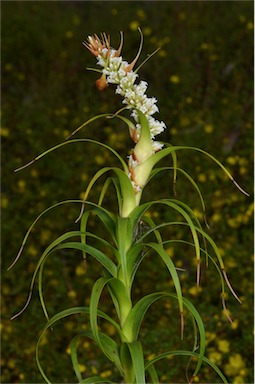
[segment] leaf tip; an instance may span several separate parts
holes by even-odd
[[[26,164],[20,167],[15,169],[14,172],[17,172],[27,167],[36,161],[36,158],[32,160]]]
[[[232,180],[232,181],[237,188],[245,195],[249,197],[250,196],[249,193],[246,192],[234,179],[233,177]]]
[[[240,304],[242,304],[242,302],[238,296],[235,292],[233,288],[230,283],[225,270],[223,269],[222,268],[222,273],[226,282],[226,283],[230,290],[233,295]]]

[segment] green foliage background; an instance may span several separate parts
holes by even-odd
[[[139,72],[140,78],[149,83],[148,94],[157,98],[160,111],[159,119],[165,121],[168,127],[161,139],[177,145],[197,146],[208,151],[225,164],[239,183],[251,194],[253,186],[253,123],[252,119],[253,91],[253,1],[47,1],[2,1],[2,309],[2,383],[41,383],[34,356],[35,342],[45,321],[35,293],[29,307],[21,317],[10,323],[10,317],[20,309],[26,300],[31,275],[37,260],[47,244],[65,231],[74,229],[79,208],[75,205],[62,207],[42,219],[33,232],[21,258],[13,270],[5,272],[18,251],[23,237],[30,224],[41,211],[57,201],[80,198],[91,176],[104,164],[113,165],[115,160],[107,153],[91,145],[78,144],[67,146],[19,173],[13,173],[14,169],[24,164],[46,149],[60,142],[85,120],[99,113],[114,112],[121,107],[121,100],[111,87],[101,94],[95,87],[96,74],[85,69],[95,66],[95,61],[80,43],[89,35],[103,31],[111,34],[113,48],[119,45],[119,31],[123,29],[125,40],[122,56],[130,62],[136,54],[139,43],[138,25],[146,35],[141,60],[161,45],[161,50]],[[205,197],[210,233],[222,250],[230,280],[244,303],[240,306],[230,294],[227,304],[234,323],[230,325],[222,314],[219,281],[213,267],[203,271],[200,293],[195,289],[196,271],[187,249],[168,248],[169,255],[189,272],[183,276],[183,287],[185,294],[196,306],[205,322],[208,339],[207,356],[219,364],[231,383],[253,383],[253,254],[253,199],[245,197],[225,178],[217,167],[199,154],[179,153],[180,165],[195,177]],[[88,303],[90,288],[100,272],[89,260],[85,275],[80,254],[60,253],[48,263],[45,276],[45,293],[51,314],[68,307]],[[180,342],[178,312],[173,304],[163,303],[154,307],[144,324],[142,334],[149,355],[157,351],[182,348],[183,343],[190,345],[188,319],[184,342]],[[87,321],[71,318],[52,331],[44,341],[44,364],[53,382],[72,383],[74,378],[69,357],[68,344],[74,334],[87,327]],[[125,157],[132,145],[125,126],[118,121],[100,120],[81,132],[79,137],[91,137],[111,145]],[[164,281],[165,272],[154,259],[144,267],[134,295],[168,287],[169,281]],[[85,339],[81,349],[81,364],[85,375],[102,373],[103,377],[114,375],[112,368]],[[185,382],[185,362],[174,359],[162,367],[161,382]],[[177,198],[184,200],[201,216],[198,196],[180,175],[177,184]],[[165,175],[149,186],[144,198],[159,198],[172,194],[171,177]],[[205,367],[197,382],[216,382],[216,377]],[[154,220],[169,220],[168,212],[152,212]],[[185,235],[178,230],[167,236],[181,238]],[[107,200],[108,209],[114,205],[114,195]],[[91,224],[93,231],[102,231],[95,222]],[[100,184],[91,197],[96,198]],[[108,295],[104,304],[107,309]]]

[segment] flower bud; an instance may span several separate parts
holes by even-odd
[[[101,91],[102,91],[108,87],[108,83],[106,79],[106,75],[105,74],[101,74],[103,75],[96,81],[96,87]]]

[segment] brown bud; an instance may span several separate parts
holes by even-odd
[[[108,84],[106,79],[106,75],[105,74],[101,74],[103,75],[96,81],[96,87],[101,91],[102,91],[108,87]]]

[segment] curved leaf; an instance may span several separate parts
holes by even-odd
[[[73,139],[61,143],[50,148],[39,155],[37,156],[32,160],[28,163],[14,170],[17,172],[23,169],[37,161],[46,155],[52,152],[57,149],[69,144],[81,142],[86,142],[98,145],[105,148],[114,154],[120,162],[123,168],[128,173],[128,169],[127,165],[120,155],[112,148],[109,146],[101,142],[91,139]]]
[[[100,277],[95,283],[92,289],[90,301],[90,305],[89,309],[90,319],[91,330],[94,338],[96,342],[104,354],[112,361],[114,361],[112,356],[109,352],[107,348],[102,341],[98,329],[97,322],[97,318],[100,314],[104,314],[103,318],[109,319],[109,317],[101,311],[98,310],[98,306],[101,295],[104,288],[112,279],[110,276],[110,278]],[[121,340],[125,340],[125,336],[119,326],[115,321],[111,319],[111,323],[114,323],[115,328],[118,332],[120,336]]]
[[[157,372],[153,364],[152,364],[145,370],[147,370],[149,375],[150,375],[150,383],[153,384],[159,384],[159,380]]]
[[[116,309],[117,314],[120,320],[121,327],[132,307],[132,303],[131,301],[129,292],[122,282],[118,279],[116,278],[112,278],[108,283],[108,285],[111,295],[113,301]]]
[[[79,383],[83,384],[86,383],[86,384],[103,383],[118,384],[106,379],[99,376],[94,376],[92,377],[91,377],[84,379]]]
[[[117,268],[110,258],[108,258],[105,254],[98,250],[96,248],[86,244],[84,244],[77,242],[68,242],[70,243],[65,243],[61,244],[56,247],[55,247],[54,251],[61,249],[75,249],[80,250],[86,252],[92,256],[103,265],[112,276],[116,276],[117,272]]]
[[[16,257],[9,267],[8,268],[9,271],[16,263],[20,257],[28,238],[31,232],[34,228],[37,222],[47,213],[53,209],[59,206],[72,203],[77,203],[82,204],[84,200],[80,200],[74,199],[72,200],[66,200],[56,203],[49,207],[39,214],[30,226],[28,230],[25,235],[18,253]],[[86,204],[90,207],[94,208],[95,211],[100,218],[102,220],[113,237],[114,239],[115,231],[115,222],[113,218],[114,216],[108,211],[97,204],[92,202],[87,201]]]
[[[122,330],[126,337],[129,342],[135,341],[137,340],[140,329],[141,324],[144,317],[148,309],[152,304],[154,302],[163,296],[164,295],[160,292],[158,293],[153,293],[146,296],[139,300],[132,309],[129,314],[124,324],[123,325]]]
[[[153,169],[153,168],[160,160],[176,151],[183,150],[189,150],[196,151],[202,153],[208,157],[216,163],[224,172],[239,190],[246,195],[249,196],[249,194],[241,188],[230,173],[222,163],[213,156],[207,152],[201,149],[196,147],[184,146],[171,146],[170,148],[168,143],[163,143],[169,148],[164,148],[153,155],[144,162],[144,165],[146,162],[147,167]]]
[[[200,358],[198,354],[194,352],[182,350],[175,350],[173,351],[166,352],[157,356],[149,361],[145,366],[146,371],[151,365],[152,365],[156,362],[165,358],[167,358],[170,356],[188,356]],[[228,381],[220,370],[216,365],[216,364],[211,361],[207,358],[203,357],[202,361],[205,362],[214,369],[214,370],[225,384],[228,384]],[[193,376],[196,375],[194,372]]]
[[[38,339],[36,346],[36,361],[40,372],[47,384],[52,384],[41,365],[39,355],[39,349],[41,341],[46,331],[50,328],[57,322],[68,316],[74,315],[77,314],[89,314],[91,310],[87,307],[72,307],[74,308],[69,308],[60,312],[51,318],[46,324],[43,328]],[[120,335],[121,331],[119,326],[116,322],[103,312],[99,310],[98,309],[97,314],[98,316],[103,318],[112,324],[115,329],[117,330]]]
[[[73,368],[75,372],[77,378],[79,382],[81,382],[83,378],[82,377],[79,366],[77,352],[77,344],[81,336],[81,334],[78,334],[80,335],[76,335],[71,341],[70,346],[71,359]],[[85,335],[85,334],[86,333],[82,334]]]
[[[98,333],[102,344],[107,352],[112,358],[112,360],[116,367],[119,371],[122,376],[123,374],[123,370],[119,354],[119,347],[117,343],[111,338],[107,335],[102,333]],[[87,331],[78,335],[73,338],[70,344],[71,356],[72,364],[79,382],[83,382],[83,381],[79,368],[77,353],[77,343],[81,336],[91,338],[94,342],[95,340],[91,331]],[[90,380],[95,378],[94,377],[90,377]],[[101,380],[103,380],[102,377]]]
[[[179,300],[177,295],[166,292],[157,292],[148,295],[139,300],[136,304],[132,309],[127,319],[122,328],[123,332],[127,335],[130,340],[136,340],[138,336],[140,329],[141,324],[147,311],[152,304],[156,301],[164,297],[168,297],[173,298]],[[196,323],[199,331],[200,339],[200,351],[197,365],[195,370],[194,375],[198,372],[201,366],[205,351],[205,331],[204,327],[203,322],[198,312],[189,300],[182,298],[182,301]]]
[[[112,171],[117,175],[119,181],[121,192],[122,201],[120,208],[120,216],[125,217],[136,207],[136,200],[134,191],[130,180],[128,176],[128,171],[124,172],[124,171],[118,168],[114,167],[104,167],[97,172],[91,180],[86,190],[84,195],[83,202],[80,214],[76,221],[77,222],[79,221],[83,213],[86,200],[88,196],[91,189],[95,183],[101,176],[107,172]]]
[[[48,320],[48,314],[44,302],[42,294],[42,276],[43,266],[46,259],[49,255],[57,250],[62,249],[76,249],[89,254],[102,264],[108,271],[111,275],[116,276],[117,272],[117,268],[115,264],[103,253],[95,248],[91,246],[77,242],[61,243],[64,240],[72,236],[81,235],[81,231],[73,231],[65,234],[61,236],[48,246],[43,253],[39,259],[35,268],[30,285],[30,289],[29,293],[28,298],[23,308],[15,315],[11,319],[18,317],[27,307],[31,299],[34,285],[37,274],[41,267],[39,282],[39,289],[41,302],[45,316]],[[99,239],[99,237],[96,238]]]
[[[70,134],[66,139],[67,140],[71,139],[69,138],[71,137],[81,130],[83,128],[92,122],[96,120],[104,117],[106,118],[110,115],[105,113],[104,114],[100,114],[93,117],[88,120],[81,125]]]
[[[206,209],[205,204],[202,193],[201,192],[196,182],[195,181],[187,172],[180,168],[176,168],[177,171],[182,173],[190,182],[193,185],[197,192],[198,193],[201,204],[202,210],[204,215],[204,219],[207,226],[209,229],[209,227],[206,220]],[[151,175],[148,181],[148,182],[156,175],[160,172],[162,171],[169,170],[174,170],[174,168],[172,167],[160,167],[162,168],[157,168],[153,170],[152,169]]]

